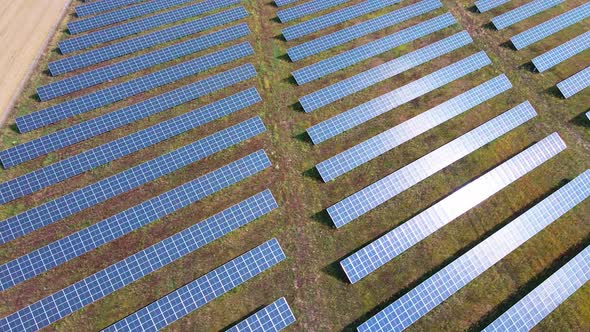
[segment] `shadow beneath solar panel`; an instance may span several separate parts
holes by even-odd
[[[554,85],[546,90],[546,93],[553,96],[561,99],[565,99],[565,98],[556,85]]]
[[[294,76],[291,75],[287,78],[283,79],[283,81],[292,85],[298,86],[296,85],[298,85],[296,79],[295,80]],[[297,104],[299,103],[298,101]]]
[[[282,23],[281,22],[278,16],[276,16],[272,18],[269,20],[272,22],[278,23]]]
[[[530,292],[558,270],[580,252],[590,245],[590,234],[581,241],[572,246],[565,252],[553,261],[549,266],[544,269],[525,284],[520,287],[515,291],[506,299],[491,310],[481,319],[470,327],[467,331],[480,331],[486,327]]]
[[[472,6],[469,6],[465,9],[468,11],[474,13],[479,13],[479,12],[476,6],[474,5],[470,5]]]
[[[11,124],[9,125],[9,129],[18,134],[20,134],[20,131],[19,131],[17,126],[16,123]]]
[[[500,44],[501,47],[515,51],[517,51],[516,47],[514,45],[511,40],[509,40]]]
[[[586,113],[590,112],[590,108],[586,111],[581,113],[570,120],[570,123],[575,126],[582,127],[590,127],[590,120],[586,115]]]
[[[498,31],[493,23],[494,22],[489,22],[481,26],[484,28],[490,30]]]
[[[39,97],[38,93],[33,93],[33,94],[29,96],[29,98],[37,102],[41,102],[40,95]]]
[[[332,222],[327,210],[323,209],[325,210],[323,210],[312,215],[311,218],[319,223],[332,229],[334,228],[334,224]]]
[[[278,58],[276,59],[282,60],[287,62],[291,62],[291,60],[287,53],[284,54],[276,57]]]
[[[303,107],[300,102],[297,102],[290,105],[289,106],[292,110],[300,112],[305,113],[305,111]]]
[[[528,62],[523,64],[518,67],[518,69],[528,71],[532,73],[534,73],[538,72],[535,66],[532,61],[530,61]]]
[[[231,323],[225,327],[220,330],[222,331],[227,331],[230,329],[243,321],[257,312],[261,310],[265,307],[265,305],[261,305],[259,306],[250,312],[244,315],[238,319]]]
[[[302,142],[304,142],[308,143],[313,144],[313,141],[312,141],[310,136],[309,135],[306,131],[303,132],[295,135],[292,137]]]
[[[267,3],[267,5],[277,8],[278,8],[278,6],[275,1],[271,1]]]
[[[321,269],[322,272],[336,279],[341,282],[348,283],[348,279],[344,271],[340,265],[339,262],[341,261],[339,260],[328,265]]]
[[[320,174],[316,168],[317,167],[313,167],[303,172],[302,173],[303,176],[309,178],[313,179],[321,183],[323,183],[323,181]]]

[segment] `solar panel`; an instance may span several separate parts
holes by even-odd
[[[143,202],[104,220],[6,263],[0,266],[0,290],[4,290],[36,276],[125,235],[165,216],[260,172],[270,166],[270,162],[263,150],[260,150],[157,196]]]
[[[590,121],[590,112],[588,112],[587,114],[586,112],[586,116]]]
[[[171,27],[112,44],[106,46],[49,63],[49,68],[52,75],[57,75],[78,69],[126,55],[160,44],[188,36],[195,33],[238,20],[246,17],[249,15],[243,7],[239,7],[218,13],[199,19],[191,21]]]
[[[174,131],[168,131],[166,127],[154,127],[150,129],[152,134],[164,133],[157,136],[142,136],[148,131],[141,131],[136,134],[125,137],[112,144],[107,143],[69,158],[57,162],[0,184],[0,203],[4,203],[31,193],[96,167],[163,140],[167,134],[174,136]],[[167,101],[167,99],[158,98],[146,103],[142,102],[139,108],[132,106],[80,124],[59,132],[65,134],[63,140],[72,139],[84,140],[85,138],[94,136],[120,126],[131,123],[137,120],[166,109],[170,103],[161,105],[155,104],[158,108],[151,108],[152,102]],[[198,90],[194,94],[182,95],[177,98],[193,99],[203,94],[203,90]],[[203,121],[199,120],[188,123],[196,126],[215,118],[205,113]],[[217,110],[218,105],[225,105],[228,100],[207,106],[202,110],[209,109]],[[234,111],[234,105],[229,104],[227,112],[215,111],[213,115],[230,113]],[[127,113],[124,111],[137,111],[136,115],[131,112]],[[248,103],[237,103],[237,107]],[[222,86],[215,89],[224,88]],[[128,143],[137,143],[132,145]],[[69,133],[72,137],[67,136]]]
[[[285,23],[312,14],[316,12],[324,10],[350,1],[351,0],[313,0],[286,9],[280,10],[276,13],[279,19],[282,23]]]
[[[517,50],[522,49],[555,33],[564,29],[586,18],[590,17],[590,3],[586,3],[565,13],[544,22],[530,29],[513,36],[510,40]]]
[[[529,331],[554,310],[569,297],[590,280],[590,245],[563,266],[503,314],[490,325],[484,329],[485,332],[504,331]]]
[[[442,7],[440,0],[423,0],[419,2],[393,11],[389,13],[331,33],[293,47],[287,50],[290,59],[294,62],[316,54],[347,42],[394,25]]]
[[[380,180],[370,185],[337,203],[329,207],[327,211],[335,226],[339,228],[345,225],[375,208],[409,188],[455,162],[521,125],[537,115],[530,103],[525,102],[476,128],[420,158]]]
[[[568,59],[590,48],[590,31],[588,31],[548,51],[543,54],[532,59],[532,62],[539,72],[543,72]]]
[[[446,197],[398,227],[392,230],[340,262],[342,267],[351,283],[357,282],[451,222],[538,167],[562,151],[567,147],[556,132],[510,159]]]
[[[354,18],[362,16],[400,2],[402,0],[369,0],[338,10],[310,20],[287,27],[282,30],[282,33],[286,40],[293,40],[334,25],[348,21]]]
[[[169,237],[90,276],[27,307],[0,320],[0,328],[5,331],[14,330],[38,330],[84,307],[169,264],[251,222],[277,208],[274,198],[269,190],[265,190],[184,230]]]
[[[533,0],[533,1],[493,18],[492,22],[496,28],[496,29],[501,30],[526,19],[537,14],[542,12],[563,2],[565,0]]]
[[[295,322],[295,318],[285,298],[283,297],[255,313],[226,331],[229,332],[259,332],[257,331],[271,332],[280,331]]]
[[[201,2],[144,18],[132,21],[80,36],[60,41],[58,46],[62,54],[65,54],[84,49],[103,43],[139,33],[161,26],[177,22],[200,15],[209,11],[239,3],[239,0],[212,0],[205,2]]]
[[[577,73],[563,81],[557,84],[557,87],[562,94],[565,98],[569,98],[574,95],[586,88],[590,85],[590,67],[586,67],[586,68]]]
[[[224,294],[287,258],[275,238],[265,243],[223,265],[141,309],[105,329],[105,331],[156,331],[185,316],[214,299]]]
[[[447,13],[436,17],[368,43],[325,59],[303,68],[294,71],[292,74],[298,85],[302,85],[375,56],[383,53],[392,49],[453,25],[457,22],[450,13]]]
[[[370,331],[401,331],[409,326],[496,263],[585,199],[590,195],[590,171],[587,171],[502,228],[400,298],[357,328],[359,332]]]
[[[2,244],[32,232],[88,208],[163,176],[224,149],[244,141],[265,131],[265,127],[259,118],[253,118],[225,129],[183,147],[150,160],[70,193],[0,222],[0,243]],[[193,127],[196,120],[182,115],[185,120],[192,120],[185,127]],[[200,115],[200,112],[191,112],[190,116]],[[155,130],[145,130],[151,133]],[[181,120],[179,116],[176,120]]]
[[[300,0],[274,0],[275,4],[279,7],[294,3]]]
[[[191,39],[168,47],[144,54],[107,66],[69,77],[63,80],[53,82],[37,88],[37,92],[41,100],[47,100],[71,93],[92,86],[109,81],[128,74],[189,55],[206,49],[215,46],[244,37],[250,33],[248,26],[244,23],[235,26],[217,31],[207,35]]]
[[[411,52],[348,78],[304,96],[298,99],[305,112],[310,112],[357,92],[425,63],[471,43],[472,39],[466,31],[464,31],[448,37],[417,50]]]
[[[479,1],[475,1],[474,5],[475,5],[478,11],[482,13],[490,10],[500,6],[512,0],[477,0]]]
[[[27,132],[59,121],[124,99],[137,94],[151,90],[210,69],[245,57],[255,53],[247,41],[242,43],[192,59],[176,65],[115,85],[85,95],[17,118],[16,124],[20,132]]]
[[[500,75],[435,107],[408,120],[390,129],[344,151],[316,165],[318,171],[324,182],[328,182],[341,175],[383,154],[429,130],[506,91],[513,86],[505,75]]]
[[[141,2],[146,0],[102,0],[84,4],[75,7],[75,9],[77,16],[81,17],[115,9],[121,7]]]
[[[405,85],[390,92],[317,124],[307,129],[307,132],[314,144],[318,144],[343,132],[359,125],[393,109],[403,104],[421,96],[447,84],[490,64],[492,63],[485,53],[481,51]]]

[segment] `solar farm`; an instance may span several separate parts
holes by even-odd
[[[3,127],[0,149],[0,331],[62,330],[67,331],[403,331],[590,331],[590,1],[582,0],[74,0]]]

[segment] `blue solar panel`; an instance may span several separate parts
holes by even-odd
[[[37,88],[37,92],[41,100],[46,100],[54,98],[111,80],[144,69],[189,55],[217,45],[243,37],[250,33],[248,26],[244,23],[214,32],[210,34],[192,39],[161,49],[141,55],[107,66],[103,67],[48,84]]]
[[[557,87],[562,94],[565,98],[569,98],[574,95],[586,88],[590,86],[590,67],[586,67],[586,68],[582,70],[574,75],[561,82],[557,84]]]
[[[590,31],[588,31],[564,43],[557,47],[550,50],[543,54],[532,59],[532,62],[539,72],[543,72],[568,59],[590,48]]]
[[[586,3],[565,13],[553,18],[534,27],[518,34],[514,36],[510,39],[515,48],[519,50],[524,48],[572,25],[583,20],[584,19],[590,17],[590,3]]]
[[[102,12],[112,10],[121,7],[145,1],[146,0],[101,0],[90,3],[83,4],[75,7],[76,14],[80,17],[95,14]]]
[[[490,64],[492,63],[485,53],[481,51],[441,69],[383,95],[317,124],[307,129],[307,132],[314,144],[318,144],[326,140],[342,133],[393,109],[403,104],[421,96],[447,84]]]
[[[156,331],[185,316],[214,299],[224,294],[287,258],[284,253],[276,238],[265,243],[223,265],[141,309],[120,321],[105,329],[105,331]]]
[[[294,62],[321,52],[369,34],[394,25],[442,7],[440,0],[425,0],[393,11],[389,13],[366,21],[337,31],[293,47],[287,50],[290,59]]]
[[[219,51],[213,52],[155,72],[79,97],[18,118],[16,120],[16,124],[20,132],[27,132],[59,121],[124,99],[140,93],[145,92],[230,62],[255,53],[248,42],[242,42]]]
[[[359,332],[372,331],[401,331],[412,324],[503,258],[585,199],[590,195],[590,171],[587,171],[502,228],[419,285],[361,325],[357,328]]]
[[[345,22],[357,17],[373,12],[400,2],[402,0],[369,0],[335,11],[313,19],[287,27],[282,30],[282,33],[286,40],[293,40],[337,24]]]
[[[49,68],[52,75],[57,75],[78,69],[126,55],[160,44],[174,40],[202,31],[247,17],[249,15],[243,7],[238,7],[202,18],[144,35],[108,45],[100,48],[49,63]]]
[[[170,11],[118,25],[84,35],[60,41],[58,45],[62,54],[65,54],[84,49],[103,43],[146,31],[161,26],[184,20],[207,12],[212,10],[239,3],[239,0],[210,0],[212,1],[202,2]]]
[[[300,98],[299,101],[305,112],[310,112],[357,92],[369,87],[379,82],[383,81],[399,74],[471,43],[472,39],[466,31],[463,31],[417,50],[411,52],[348,78],[316,91]]]
[[[567,147],[556,132],[510,159],[446,197],[398,227],[387,233],[352,255],[341,261],[341,265],[351,283],[357,282],[451,222],[538,167],[562,151]]]
[[[327,211],[336,227],[341,227],[370,211],[409,188],[487,144],[521,125],[537,115],[530,103],[525,102],[476,128],[454,140],[440,147],[415,161],[333,205],[329,207]]]
[[[485,327],[484,332],[517,331],[529,331],[562,303],[590,280],[590,245],[582,251],[518,302],[486,328]]]
[[[0,203],[4,203],[31,193],[35,191],[91,169],[160,141],[160,136],[144,137],[140,144],[128,145],[126,142],[123,146],[106,144],[100,146],[34,171],[0,184]],[[209,92],[221,89],[228,85],[215,82],[215,86],[203,86],[203,84],[193,84],[172,92],[91,120],[58,132],[60,136],[50,136],[53,138],[60,137],[63,142],[74,144],[76,140],[80,141],[95,136],[113,129],[133,122],[172,107],[197,98]],[[127,141],[138,143],[136,136],[128,136],[118,140],[117,145]],[[187,91],[189,87],[198,88],[194,91]],[[208,106],[216,110],[218,104]],[[180,96],[175,96],[173,92],[181,92]],[[212,118],[205,115],[204,120],[208,120]],[[225,73],[232,74],[237,72],[231,71]],[[230,106],[228,112],[235,108]],[[143,130],[136,135],[142,135]],[[113,150],[114,146],[118,150]]]
[[[148,200],[93,225],[4,264],[0,266],[0,290],[4,290],[40,274],[125,235],[186,206],[213,194],[229,186],[256,174],[269,167],[271,163],[262,149],[247,156]]]
[[[300,0],[274,0],[275,4],[279,7],[294,3]]]
[[[281,298],[255,313],[226,331],[229,332],[274,332],[283,330],[286,327],[295,322],[295,318],[285,298]]]
[[[500,6],[512,0],[477,0],[479,1],[475,1],[474,5],[475,5],[478,11],[482,13],[490,10]]]
[[[269,190],[265,190],[184,230],[169,237],[94,274],[23,309],[0,320],[0,329],[5,331],[14,330],[38,330],[80,309],[173,262],[245,225],[277,208],[274,198]]]
[[[252,118],[185,146],[181,148],[138,165],[82,188],[0,222],[0,243],[2,244],[22,236],[107,200],[115,196],[140,186],[157,178],[173,172],[189,164],[202,159],[214,153],[241,142],[265,131],[265,127],[259,118]],[[191,116],[182,116],[172,120],[176,121],[180,120],[189,121],[185,124],[173,125],[172,128],[184,125],[184,128],[194,127],[194,117],[203,113],[198,110],[187,114]],[[138,134],[132,135],[143,140],[138,145],[150,140]],[[154,130],[144,130],[141,134],[154,134]],[[170,126],[172,121],[169,121],[166,127]]]
[[[456,23],[451,13],[447,13],[418,24],[352,49],[294,71],[292,74],[298,85],[302,85],[375,56],[407,43],[448,27]]]
[[[563,2],[565,0],[534,0],[530,2],[521,6],[510,11],[493,18],[492,22],[496,28],[496,29],[501,30],[526,19],[537,14],[542,12]]]
[[[281,10],[277,12],[278,19],[283,23],[291,21],[305,16],[310,15],[316,12],[324,10],[350,1],[351,0],[312,0],[301,4]]]
[[[512,87],[511,83],[505,75],[500,75],[429,110],[357,145],[343,152],[316,165],[318,172],[325,183],[391,150],[400,145],[437,126],[496,96]]]

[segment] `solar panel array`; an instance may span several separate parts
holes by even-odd
[[[47,100],[71,93],[95,85],[109,81],[125,75],[163,63],[196,53],[205,49],[244,37],[250,33],[247,25],[243,23],[232,27],[223,29],[207,35],[198,37],[161,49],[141,55],[107,66],[102,67],[57,81],[48,84],[37,88],[37,92],[41,100]]]
[[[84,49],[103,43],[111,41],[145,31],[168,24],[181,21],[207,12],[216,9],[239,3],[239,0],[212,0],[205,2],[201,2],[188,6],[141,19],[136,20],[80,36],[60,41],[58,44],[60,51],[65,54]]]
[[[528,294],[491,324],[483,330],[486,332],[503,331],[529,331],[569,297],[590,280],[590,245],[582,251]]]
[[[294,62],[316,54],[355,39],[397,24],[442,7],[440,0],[423,0],[419,2],[393,11],[383,15],[320,37],[293,47],[287,50],[290,59]]]
[[[329,119],[319,123],[307,129],[307,132],[314,144],[318,144],[326,140],[342,133],[412,100],[490,64],[491,62],[485,52],[481,51],[441,69],[383,95],[337,115]]]
[[[341,175],[383,154],[429,130],[506,91],[513,86],[505,75],[500,75],[429,110],[390,129],[348,149],[316,165],[316,168],[324,182],[328,182]]]
[[[270,161],[262,149],[247,156],[141,203],[102,221],[6,263],[0,266],[0,290],[4,290],[56,267],[74,258],[86,253],[167,215],[262,171],[270,166]]]
[[[521,6],[510,11],[493,18],[492,22],[496,28],[496,29],[500,30],[506,28],[537,14],[557,5],[563,2],[565,0],[534,0],[530,2]]]
[[[402,0],[369,0],[347,7],[301,23],[287,27],[282,30],[282,33],[286,40],[293,40],[337,24],[345,22],[357,17],[373,12],[400,2]]]
[[[144,1],[145,0],[101,0],[77,6],[75,9],[77,16],[81,17],[99,13],[102,12],[137,3]]]
[[[275,0],[274,3],[279,7],[294,3],[300,0]]]
[[[342,267],[351,283],[355,283],[387,263],[454,220],[538,167],[562,151],[567,147],[556,132],[515,156],[441,200],[427,209],[340,262]]]
[[[276,239],[272,239],[223,265],[141,309],[120,321],[105,329],[105,331],[156,331],[185,316],[214,299],[224,294],[282,261],[287,257]]]
[[[539,72],[543,72],[568,59],[590,48],[590,31],[588,31],[548,51],[543,54],[532,59],[532,62]]]
[[[238,7],[229,10],[210,15],[206,17],[188,22],[140,36],[115,43],[83,53],[48,63],[49,69],[52,75],[57,75],[78,69],[126,55],[160,44],[175,40],[202,31],[241,19],[249,15],[243,7]]]
[[[471,43],[472,39],[466,31],[464,31],[428,45],[424,47],[387,62],[321,89],[300,98],[299,101],[305,112],[310,112],[378,83],[439,57],[458,49]]]
[[[41,228],[128,191],[204,158],[229,147],[244,141],[265,131],[265,128],[260,118],[256,117],[217,132],[211,135],[178,149],[145,162],[41,205],[0,222],[0,240],[2,244]]]
[[[590,3],[586,3],[538,25],[530,29],[513,36],[510,40],[517,50],[522,49],[555,33],[564,29],[589,17],[590,17]]]
[[[416,184],[471,153],[521,125],[537,115],[529,102],[525,102],[476,128],[402,168],[329,207],[327,211],[334,224],[338,228],[345,225],[368,212]]]
[[[325,59],[308,66],[295,70],[292,74],[298,85],[302,85],[350,66],[385,52],[392,49],[453,25],[457,22],[450,13],[447,13],[428,20],[360,46]]]
[[[370,331],[401,331],[409,326],[496,263],[585,199],[590,195],[590,171],[587,171],[502,228],[400,298],[357,328],[359,332]]]
[[[590,66],[577,73],[563,81],[557,84],[557,87],[562,94],[565,98],[569,98],[586,88],[590,86]]]
[[[277,15],[280,21],[284,23],[324,10],[350,1],[351,0],[312,0],[307,2],[291,7],[277,11]]]
[[[226,331],[229,332],[260,332],[258,331],[271,332],[280,331],[295,322],[295,318],[285,298],[283,297],[255,313]]]
[[[490,10],[500,6],[512,0],[477,0],[479,1],[475,1],[474,5],[475,5],[478,11],[482,13]]]

